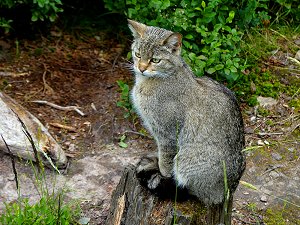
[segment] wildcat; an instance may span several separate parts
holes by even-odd
[[[180,56],[182,43],[182,38],[181,34],[160,28],[150,26],[128,19],[129,26],[134,38],[132,45],[133,67],[135,75],[135,84],[132,91],[132,102],[138,114],[141,118],[145,126],[154,138],[158,147],[158,168],[162,177],[175,179],[177,185],[185,188],[210,208],[214,215],[209,218],[210,224],[223,223],[226,219],[223,211],[225,198],[224,173],[224,165],[226,168],[229,193],[229,224],[232,202],[232,196],[237,186],[245,168],[245,158],[241,151],[244,147],[244,128],[241,113],[235,96],[229,89],[207,77],[196,78],[190,68]],[[155,160],[148,160],[148,163],[139,163],[138,172],[155,168]],[[159,182],[157,176],[149,180],[148,187],[154,189]]]

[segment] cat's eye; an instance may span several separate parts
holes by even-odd
[[[140,53],[136,52],[135,51],[135,55],[137,58],[141,58],[141,57]]]
[[[153,59],[152,57],[151,62],[155,63],[159,63],[160,61],[160,59],[154,58]]]

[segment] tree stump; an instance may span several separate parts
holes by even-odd
[[[118,185],[113,193],[111,202],[110,211],[106,221],[106,225],[171,225],[175,224],[186,225],[198,225],[205,224],[205,217],[206,211],[204,206],[195,200],[188,200],[180,202],[175,201],[175,195],[173,199],[164,199],[155,195],[155,194],[151,192],[145,187],[141,185],[140,180],[137,176],[135,166],[128,166],[124,171]],[[175,219],[176,223],[173,223]]]

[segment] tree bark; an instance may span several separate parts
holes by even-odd
[[[118,185],[113,193],[111,202],[110,211],[106,221],[106,225],[171,225],[175,224],[188,225],[198,225],[205,224],[205,209],[200,203],[194,200],[189,200],[181,202],[174,202],[174,199],[163,199],[150,192],[149,190],[141,185],[136,173],[136,168],[133,166],[128,166],[124,171]],[[174,223],[174,218],[176,218],[176,223]]]

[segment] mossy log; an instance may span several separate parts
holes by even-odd
[[[148,189],[141,185],[140,179],[137,176],[135,166],[130,166],[125,169],[119,183],[113,193],[111,202],[110,211],[106,221],[106,225],[171,225],[175,224],[186,225],[198,225],[205,224],[205,207],[200,203],[195,200],[188,200],[177,202],[174,201],[175,197],[170,199],[162,198],[149,191]],[[180,195],[180,191],[176,194]],[[176,223],[173,223],[175,219]]]

